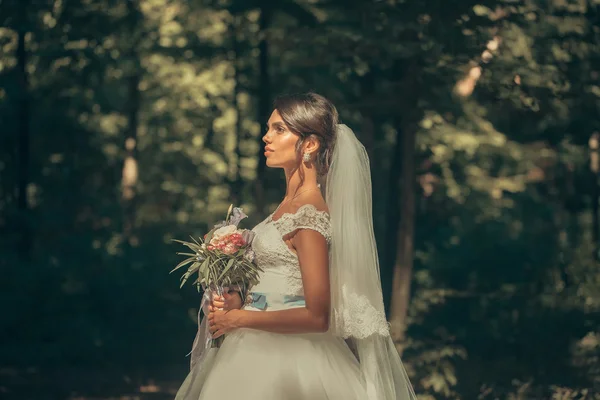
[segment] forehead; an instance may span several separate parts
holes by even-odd
[[[279,123],[285,125],[285,124],[281,116],[278,111],[278,110],[275,109],[272,113],[267,123],[270,124],[274,124]]]

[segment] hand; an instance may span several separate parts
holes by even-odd
[[[211,334],[213,339],[215,339],[233,330],[241,327],[240,315],[244,312],[240,310],[236,310],[224,311],[218,310],[209,313],[208,316],[209,330]]]
[[[243,304],[240,294],[236,291],[231,291],[221,296],[215,296],[209,306],[209,312],[220,310],[228,311],[241,308]]]

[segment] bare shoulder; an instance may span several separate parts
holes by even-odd
[[[323,211],[329,213],[329,210],[325,201],[322,195],[318,192],[314,193],[308,194],[299,198],[294,200],[290,206],[295,211],[303,207],[311,205],[319,211]]]

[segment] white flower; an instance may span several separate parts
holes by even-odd
[[[220,238],[231,234],[236,232],[237,228],[235,225],[227,225],[216,230],[213,234],[212,239],[211,237],[211,242]]]

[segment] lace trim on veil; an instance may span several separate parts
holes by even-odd
[[[337,330],[337,334],[345,338],[354,337],[354,338],[363,339],[375,334],[383,336],[389,335],[389,331],[390,325],[387,321],[384,313],[377,310],[371,303],[366,296],[362,295],[350,294],[345,284],[342,288],[342,294],[345,306],[340,314],[337,310],[334,310],[335,323]]]

